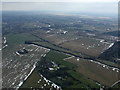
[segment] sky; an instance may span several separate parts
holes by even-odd
[[[118,11],[118,1],[116,0],[2,0],[2,10],[5,11],[52,11],[67,12],[88,13],[104,14],[113,15],[117,15]]]
[[[2,0],[2,2],[118,2],[120,0]]]

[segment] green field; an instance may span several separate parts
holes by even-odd
[[[40,68],[39,66],[39,69],[40,73],[41,73],[52,81],[54,82],[63,88],[71,88],[69,87],[74,88],[97,88],[99,87],[93,80],[89,79],[86,77],[80,74],[75,71],[78,66],[62,59],[66,58],[70,56],[64,54],[53,51],[50,51],[46,56],[44,60],[42,60],[46,62],[44,64],[45,68]],[[58,64],[60,69],[54,71],[50,71],[47,69],[45,69],[50,67],[47,65],[50,65],[50,61],[56,62],[57,66]],[[47,74],[48,72],[49,74],[49,75]],[[43,63],[42,64],[43,66]]]
[[[17,46],[19,44],[25,44],[23,43],[27,40],[40,40],[36,37],[35,37],[28,33],[18,33],[20,34],[16,33],[10,33],[6,35],[5,36],[7,40],[7,44],[8,43],[10,47],[11,45],[11,47],[15,45]]]

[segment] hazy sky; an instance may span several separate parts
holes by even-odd
[[[117,14],[118,10],[118,1],[116,0],[58,0],[60,1],[56,0],[28,0],[30,1],[26,0],[20,0],[18,3],[18,0],[3,0],[2,7],[3,12],[4,10],[11,11],[31,11],[29,10],[36,11],[57,11],[72,12],[81,12],[94,13],[103,14],[101,13],[108,14]]]
[[[2,2],[118,2],[120,0],[2,0]]]

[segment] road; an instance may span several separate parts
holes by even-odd
[[[118,83],[120,83],[120,79],[119,81],[117,81],[113,84],[110,86],[112,87]]]

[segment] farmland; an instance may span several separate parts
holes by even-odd
[[[77,58],[74,57],[74,58],[69,59],[65,60],[73,63],[77,65],[78,67],[76,70],[77,72],[82,74],[87,77],[92,78],[92,79],[97,81],[104,85],[105,85],[109,87],[110,86],[115,82],[119,80],[118,74],[120,74],[118,72],[111,70],[113,69],[103,67],[103,66],[98,65],[87,60],[81,59],[80,58],[78,62]]]
[[[32,78],[36,77],[40,74],[41,74],[50,80],[63,88],[99,88],[99,85],[96,84],[95,81],[91,80],[92,79],[87,79],[87,77],[85,77],[81,74],[80,74],[75,71],[77,67],[76,65],[69,62],[62,60],[64,59],[69,57],[69,56],[64,54],[53,51],[51,51],[45,56],[47,57],[42,58],[40,62],[39,60],[36,70],[33,72],[34,74],[37,70],[39,74],[36,75],[36,73],[34,77],[32,76],[33,74],[30,76],[23,86],[24,87],[30,86],[29,84],[33,85],[35,88],[39,88],[40,84],[38,87],[35,83],[38,81],[37,78],[33,80]],[[51,70],[48,68],[53,68],[53,70]],[[46,87],[49,88],[51,87]],[[55,67],[56,65],[56,69]]]
[[[118,59],[112,60],[100,59],[99,56],[105,51],[112,47],[115,41],[117,41],[118,37],[114,35],[114,36],[108,33],[116,30],[116,23],[114,19],[101,19],[97,17],[90,18],[77,15],[70,15],[48,14],[38,14],[32,15],[24,12],[23,15],[19,15],[13,11],[14,15],[10,14],[3,13],[4,17],[3,18],[3,46],[0,50],[2,50],[3,57],[3,88],[21,88],[19,89],[26,88],[52,88],[50,89],[57,88],[83,88],[88,89],[95,88],[97,89],[101,87],[103,88],[107,88],[109,87],[119,80],[118,75],[120,71],[120,68],[118,64]],[[117,85],[113,86],[116,87]]]

